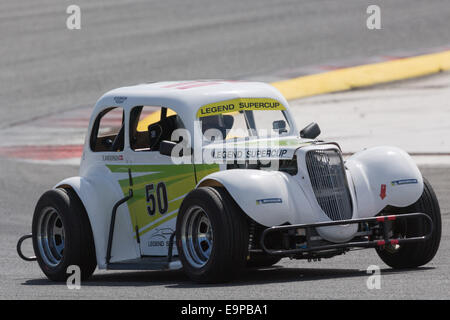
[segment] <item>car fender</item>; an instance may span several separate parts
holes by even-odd
[[[387,206],[404,207],[408,206],[416,202],[422,194],[423,190],[423,178],[417,166],[412,158],[404,151],[396,147],[382,146],[367,149],[354,154],[345,163],[350,173],[355,190],[358,209],[358,216],[361,218],[375,216]]]
[[[82,177],[74,177],[66,179],[58,183],[54,188],[70,188],[74,190],[82,202],[86,210],[92,229],[95,246],[97,262],[99,269],[106,269],[106,257],[108,240],[112,211],[114,204],[124,196],[117,182],[113,183],[99,172],[95,175],[91,174],[89,179]],[[112,255],[111,262],[140,258],[140,252],[137,242],[134,238],[133,228],[130,217],[129,211],[126,203],[120,206],[117,211],[112,250]]]
[[[225,188],[244,212],[246,214],[255,221],[267,227],[285,224],[312,223],[317,221],[317,216],[299,184],[295,182],[293,177],[286,173],[278,171],[269,171],[250,169],[233,169],[213,173],[205,177],[198,183],[197,187],[210,186],[220,186]]]

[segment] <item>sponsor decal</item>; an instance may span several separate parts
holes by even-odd
[[[279,102],[274,99],[266,98],[238,98],[205,105],[200,108],[197,113],[197,117],[202,117],[221,114],[241,111],[258,110],[286,110],[286,108]]]
[[[123,156],[124,155],[104,155],[102,157],[104,162],[105,161],[122,161],[124,159]]]
[[[401,180],[396,180],[391,182],[392,187],[393,186],[396,186],[410,184],[417,184],[418,182],[418,180],[416,179],[403,179]]]
[[[257,205],[261,204],[282,203],[282,199],[280,198],[268,198],[266,199],[262,199],[256,200],[256,203]]]
[[[115,102],[115,103],[120,104],[121,104],[128,99],[126,98],[128,97],[119,96],[117,96],[113,98]]]
[[[245,150],[213,150],[212,155],[214,159],[238,159],[261,158],[268,158],[273,157],[278,158],[276,157],[282,158],[288,153],[288,149],[279,149],[277,148],[273,149],[267,148],[269,149]]]
[[[381,184],[380,197],[383,200],[386,196],[386,184]]]
[[[148,241],[148,247],[160,247],[169,246],[169,241],[170,237],[174,231],[172,228],[156,228],[150,237]]]

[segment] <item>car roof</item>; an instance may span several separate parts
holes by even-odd
[[[197,118],[197,113],[200,108],[209,104],[235,99],[254,98],[266,98],[276,100],[286,107],[286,111],[290,124],[295,128],[286,100],[278,90],[269,84],[261,82],[257,82],[226,80],[190,80],[188,81],[172,81],[149,83],[142,84],[114,89],[104,94],[97,102],[91,118],[90,127],[91,128],[97,115],[107,107],[122,107],[127,111],[136,106],[161,106],[169,108],[173,110],[180,116],[185,127],[193,133],[194,127],[194,123]]]
[[[279,91],[267,83],[229,80],[189,80],[187,81],[171,81],[148,83],[114,89],[104,94],[97,102],[97,107],[113,106],[132,107],[140,105],[163,106],[168,107],[178,112],[182,111],[181,109],[191,112],[196,112],[200,107],[211,103],[240,98],[269,98],[277,100],[286,106],[286,102]]]

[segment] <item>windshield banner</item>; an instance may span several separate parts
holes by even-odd
[[[210,104],[200,107],[197,113],[197,117],[199,118],[207,116],[236,112],[240,111],[261,110],[286,110],[285,106],[276,100],[268,98],[239,98],[235,99],[227,100]]]

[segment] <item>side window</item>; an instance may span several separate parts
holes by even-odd
[[[172,109],[162,107],[144,106],[138,106],[133,108],[130,114],[130,146],[133,151],[158,151],[162,140],[171,141],[173,131],[179,128],[184,128],[180,118]]]
[[[122,108],[118,107],[112,107],[103,111],[98,115],[93,127],[90,139],[91,150],[95,152],[118,152],[123,151],[124,145],[124,112]]]

